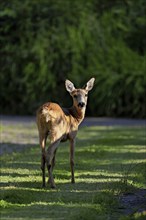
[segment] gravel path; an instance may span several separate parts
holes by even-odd
[[[93,117],[92,118],[86,117],[82,123],[82,126],[146,126],[146,119],[135,119],[117,118],[113,118],[99,117],[101,118],[95,117],[97,118]],[[12,124],[18,124],[22,123],[26,124],[31,123],[35,123],[35,117],[31,116],[5,116],[1,115],[1,123],[5,125]]]
[[[137,189],[135,192],[131,193],[126,193],[120,196],[120,200],[119,198],[120,204],[124,214],[130,217],[132,215],[136,213],[141,213],[141,214],[143,213],[146,217],[146,189]]]

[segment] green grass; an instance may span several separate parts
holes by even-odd
[[[121,205],[118,200],[119,195],[124,192],[131,192],[138,188],[146,188],[145,181],[146,177],[145,168],[145,155],[146,151],[145,146],[145,127],[98,127],[82,128],[79,130],[75,152],[75,175],[76,183],[71,185],[70,180],[69,149],[69,142],[61,144],[57,152],[56,164],[54,172],[57,189],[53,190],[48,187],[44,189],[41,188],[40,152],[38,144],[32,142],[31,135],[37,134],[36,128],[32,127],[28,137],[27,144],[31,138],[31,147],[20,152],[16,152],[12,154],[6,154],[1,157],[1,216],[1,220],[8,219],[51,219],[55,220],[68,219],[74,220],[99,219],[144,219],[144,216],[134,213],[131,217],[125,216],[122,212]],[[5,126],[2,130],[11,130],[15,133],[15,128]],[[16,129],[19,134],[25,130],[22,125]],[[10,143],[6,143],[12,148],[15,144],[15,139]],[[17,143],[18,147],[21,147],[21,143]],[[7,137],[3,142],[7,142]],[[25,142],[23,138],[23,144]]]

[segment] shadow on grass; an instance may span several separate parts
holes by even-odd
[[[101,128],[103,127],[96,127],[88,128],[81,130],[80,134],[82,134],[81,136],[80,143],[85,145],[85,146],[89,144],[90,142],[90,146],[92,144],[102,145],[113,146],[132,145],[145,145],[146,143],[145,131],[146,127],[144,126],[142,127],[123,127],[125,128],[117,127],[109,127],[107,130],[107,127]],[[90,141],[89,138],[89,134],[90,136]],[[82,133],[83,131],[83,135]]]
[[[110,176],[105,174],[105,175],[82,174],[77,174],[79,175],[75,178],[77,183],[73,184],[72,185],[71,180],[70,176],[66,175],[57,175],[56,173],[56,180],[55,178],[57,188],[53,191],[50,187],[48,183],[46,187],[47,188],[42,188],[41,185],[41,181],[36,181],[32,179],[28,179],[27,181],[20,180],[22,181],[15,181],[1,182],[0,185],[3,189],[1,190],[4,192],[12,191],[19,190],[23,190],[36,192],[40,191],[42,193],[43,191],[51,193],[51,192],[59,194],[58,193],[59,191],[64,192],[71,192],[69,193],[75,192],[79,195],[80,192],[85,193],[91,192],[92,193],[102,190],[113,190],[114,187],[119,188],[120,191],[122,186],[123,190],[124,188],[124,176],[118,175],[112,176],[111,174]],[[127,176],[128,180],[132,180],[134,178],[132,177],[128,177]],[[49,178],[46,178],[46,182],[47,180]],[[127,183],[125,185],[127,188]]]
[[[7,142],[3,143],[3,141],[0,145],[0,154],[1,156],[4,155],[13,153],[18,152],[24,151],[29,149],[32,148],[36,147],[36,144],[29,144],[28,142],[28,144],[12,143]]]
[[[52,202],[56,203],[58,202],[66,204],[69,203],[74,203],[74,204],[78,203],[78,205],[84,204],[88,204],[93,203],[93,201],[95,197],[95,195],[100,195],[101,193],[100,191],[97,183],[77,183],[73,185],[70,183],[61,183],[57,184],[58,188],[54,190],[50,189],[49,187],[44,189],[38,188],[33,185],[31,188],[32,184],[27,185],[29,184],[26,182],[22,182],[18,187],[6,188],[8,190],[2,189],[1,192],[1,199],[9,203],[14,204],[23,204],[28,205],[34,203],[52,203]],[[106,189],[106,187],[104,188],[102,189]]]
[[[87,220],[89,219],[96,220],[98,215],[99,218],[97,219],[101,219],[103,218],[101,217],[106,215],[102,212],[106,210],[105,208],[104,208],[99,204],[94,207],[91,206],[87,204],[81,205],[75,204],[69,203],[71,204],[66,204],[59,202],[58,203],[44,204],[30,204],[29,206],[21,207],[21,213],[20,210],[19,212],[20,208],[15,208],[15,211],[11,210],[11,218],[10,215],[8,219],[15,219],[19,218],[24,219],[56,219],[60,220],[62,219],[66,219],[75,220],[73,219],[80,220],[82,219]],[[7,216],[7,211],[5,210],[3,210],[2,214],[3,216]]]
[[[2,198],[8,206],[8,208],[15,207],[15,213],[12,208],[9,213],[11,219],[19,217],[20,218],[25,218],[29,219],[34,218],[46,218],[50,214],[51,218],[55,217],[56,220],[59,214],[59,219],[97,219],[97,215],[103,215],[105,220],[106,213],[111,215],[115,215],[114,210],[115,206],[117,209],[118,205],[117,199],[111,193],[103,192],[101,193],[97,187],[97,184],[91,183],[84,183],[68,184],[70,183],[64,184],[58,184],[58,190],[42,189],[38,190],[29,186],[29,188],[17,188],[7,189],[7,192],[2,191],[1,196]],[[7,209],[2,210],[3,216],[7,215]],[[26,186],[28,183],[23,182],[21,184]],[[16,213],[18,209],[19,213]],[[29,217],[27,216],[29,212]]]
[[[76,160],[75,172],[78,172],[76,179],[82,179],[86,182],[89,179],[93,179],[97,183],[91,186],[95,185],[94,189],[98,187],[98,179],[113,179],[122,178],[121,176],[128,172],[131,173],[137,172],[144,173],[145,162],[137,162],[137,160],[145,160],[145,154],[140,152],[128,152],[128,145],[125,149],[125,146],[123,147],[126,152],[116,152],[112,151],[110,152],[108,148],[102,149],[104,150],[98,149],[97,150],[98,146],[94,146],[94,149],[88,149],[84,147],[81,152],[79,147],[76,150]],[[6,186],[14,186],[16,185],[20,187],[33,187],[33,183],[38,188],[41,183],[37,184],[39,177],[41,180],[40,159],[40,152],[37,145],[37,151],[33,144],[30,149],[26,148],[23,153],[19,153],[19,158],[18,153],[10,156],[11,157],[10,161],[3,156],[1,167],[3,170],[1,173],[1,177],[8,177],[6,182],[1,182],[1,186],[5,187]],[[64,180],[70,182],[70,169],[69,162],[65,159],[68,157],[68,153],[65,147],[58,149],[57,160],[58,162],[54,170],[54,173],[56,177],[58,182]],[[28,181],[24,182],[19,180],[17,184],[17,178],[23,178],[28,178]],[[101,172],[109,172],[110,176],[103,175],[97,174]],[[86,188],[86,185],[90,185],[85,183],[82,185],[82,186]],[[112,176],[111,172],[116,174],[116,176]],[[9,144],[10,149],[14,145]],[[93,171],[98,173],[93,175],[92,173]],[[132,162],[130,164],[129,162],[132,158]],[[133,178],[128,177],[130,181]],[[10,168],[12,172],[8,172]],[[84,173],[88,171],[88,175]],[[13,181],[16,177],[16,179],[13,183]],[[57,182],[57,187],[59,184]],[[17,145],[21,148],[21,146]],[[105,163],[102,161],[106,161]],[[47,178],[47,171],[46,176]]]

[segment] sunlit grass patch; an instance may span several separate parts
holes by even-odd
[[[145,187],[146,171],[145,173],[146,159],[145,139],[144,132],[145,128],[141,127],[92,127],[88,128],[82,128],[79,130],[75,152],[75,175],[76,183],[71,185],[70,180],[69,147],[69,143],[61,144],[57,152],[56,163],[54,173],[57,189],[51,190],[48,185],[46,189],[41,189],[41,185],[40,154],[40,147],[35,143],[21,152],[16,152],[12,154],[6,154],[1,157],[1,203],[1,219],[88,219],[117,219],[122,218],[122,213],[118,208],[120,205],[118,201],[118,196],[124,192],[133,192],[135,189]],[[23,126],[18,129],[23,133]],[[34,135],[34,129],[30,134]],[[11,143],[8,144],[11,148]]]

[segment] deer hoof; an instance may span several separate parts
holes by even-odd
[[[71,183],[74,184],[75,182],[75,180],[71,180]]]

